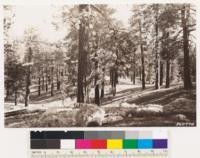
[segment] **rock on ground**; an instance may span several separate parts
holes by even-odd
[[[98,105],[92,104],[83,104],[82,106],[81,104],[79,111],[78,109],[77,113],[75,117],[76,123],[77,121],[76,126],[82,127],[91,126],[102,126],[102,124],[105,118],[105,112],[102,108],[97,106]]]

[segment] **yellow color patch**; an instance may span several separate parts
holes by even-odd
[[[108,139],[107,142],[107,149],[122,149],[122,144],[123,144],[121,139]]]

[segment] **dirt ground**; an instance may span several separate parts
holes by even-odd
[[[176,86],[166,89],[155,90],[154,88],[149,86],[145,91],[138,87],[124,90],[117,93],[115,97],[110,94],[106,95],[102,103],[101,107],[105,112],[105,120],[103,120],[102,126],[111,127],[139,127],[144,126],[148,127],[159,126],[196,126],[196,89],[189,90],[185,90],[180,86]],[[14,128],[23,127],[72,127],[77,126],[76,117],[79,108],[69,107],[54,107],[56,108],[44,109],[35,109],[22,111],[10,116],[5,114],[5,127],[16,127]]]

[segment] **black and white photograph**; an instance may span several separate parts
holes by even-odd
[[[195,5],[188,3],[161,3],[149,3],[145,4],[86,4],[52,5],[3,5],[3,14],[4,66],[4,127],[9,128],[52,127],[196,127],[196,121],[196,9]]]

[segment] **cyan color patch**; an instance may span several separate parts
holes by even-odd
[[[141,149],[152,149],[153,147],[153,140],[151,139],[138,139],[138,148]]]

